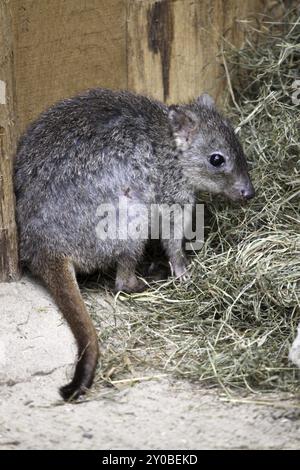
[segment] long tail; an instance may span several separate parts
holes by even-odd
[[[60,393],[65,400],[75,399],[86,392],[92,385],[99,356],[99,349],[97,335],[93,324],[84,304],[77,282],[73,265],[69,259],[63,258],[44,261],[42,272],[39,273],[48,287],[71,329],[77,343],[78,349],[78,359],[76,365],[74,376],[71,382],[60,389]]]

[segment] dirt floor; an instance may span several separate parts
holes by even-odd
[[[59,398],[57,390],[70,376],[75,355],[75,349],[72,337],[47,292],[32,279],[25,277],[18,283],[0,284],[0,309],[1,321],[0,344],[0,449],[245,449],[298,449],[300,445],[300,401],[292,400],[282,396],[255,396],[233,400],[216,391],[205,390],[200,386],[166,377],[141,382],[119,391],[107,388],[78,404],[64,404]]]

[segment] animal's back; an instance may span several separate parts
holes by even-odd
[[[70,176],[71,170],[75,176],[82,169],[92,169],[96,165],[106,164],[113,154],[115,158],[126,159],[130,155],[135,146],[140,144],[144,140],[149,141],[150,135],[161,129],[162,123],[167,121],[167,114],[166,107],[155,101],[127,91],[116,92],[104,89],[94,89],[73,98],[59,102],[45,112],[33,123],[29,127],[19,142],[16,160],[16,186],[17,192],[25,184],[23,178],[31,177],[36,184],[36,175],[33,170],[38,171],[39,179],[48,180],[52,177],[56,176],[60,178]]]
[[[58,252],[72,257],[83,265],[97,264],[96,258],[100,257],[102,262],[113,255],[113,247],[98,242],[95,232],[97,207],[104,202],[114,203],[129,188],[133,188],[141,200],[153,201],[153,189],[150,182],[155,178],[154,154],[152,142],[156,139],[150,136],[159,135],[167,120],[165,106],[147,98],[130,93],[98,89],[59,103],[41,115],[39,119],[31,125],[19,143],[15,167],[15,184],[17,203],[17,217],[19,222],[21,259],[32,264],[38,255],[37,246],[52,253]]]

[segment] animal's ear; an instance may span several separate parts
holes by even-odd
[[[206,93],[201,94],[196,100],[196,103],[202,106],[204,106],[210,108],[215,108],[215,102],[213,98],[208,94]]]
[[[183,150],[187,149],[190,144],[197,129],[198,125],[198,121],[197,117],[193,112],[189,110],[179,106],[171,105],[169,108],[169,119],[172,130],[178,147]]]

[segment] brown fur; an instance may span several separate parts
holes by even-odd
[[[68,384],[60,389],[61,394],[64,399],[76,398],[86,391],[92,384],[99,355],[98,338],[93,324],[87,311],[80,292],[76,278],[74,268],[70,260],[66,258],[50,259],[45,260],[43,271],[38,273],[48,287],[71,329],[78,346],[78,359],[73,380]]]

